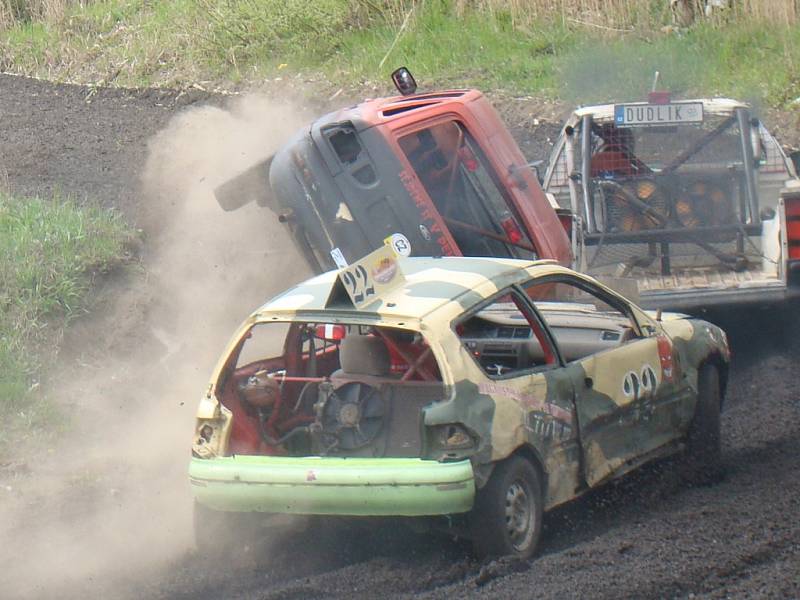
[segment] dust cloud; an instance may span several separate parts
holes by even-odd
[[[207,105],[186,110],[150,141],[148,159],[142,175],[144,246],[139,266],[105,284],[99,308],[72,329],[59,362],[48,378],[49,392],[71,416],[68,434],[25,460],[26,474],[9,483],[0,508],[0,560],[4,566],[0,579],[0,597],[137,597],[158,595],[154,573],[192,560],[191,496],[186,474],[194,411],[215,361],[238,323],[267,298],[309,274],[273,213],[250,204],[233,213],[222,212],[212,195],[214,187],[267,156],[309,118],[295,109],[258,95],[235,99],[225,109]]]

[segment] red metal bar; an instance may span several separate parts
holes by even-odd
[[[420,365],[415,369],[411,366],[416,362],[412,357],[407,354],[397,345],[395,341],[382,331],[379,329],[375,329],[376,333],[380,336],[389,347],[398,353],[409,366],[409,370],[413,372],[415,370],[427,381],[436,381],[437,379],[426,369]],[[406,373],[401,380],[406,379]]]
[[[421,375],[427,380],[433,380],[429,377],[425,377],[423,373],[422,367],[422,363],[426,360],[431,353],[431,348],[427,347],[420,355],[413,364],[410,364],[407,372],[401,377],[401,381],[405,381],[409,380],[412,375],[419,369]]]

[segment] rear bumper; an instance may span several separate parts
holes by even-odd
[[[410,458],[365,458],[237,456],[211,459],[193,458],[188,469],[194,497],[200,503],[210,508],[223,511],[370,516],[418,516],[462,513],[471,509],[474,500],[475,488],[472,466],[468,460],[449,463]]]

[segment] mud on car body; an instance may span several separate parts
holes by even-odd
[[[726,380],[729,352],[724,331],[706,322],[677,315],[652,316],[596,281],[549,261],[476,258],[396,258],[388,247],[341,271],[324,273],[273,298],[245,320],[222,355],[198,410],[189,473],[196,504],[197,541],[201,547],[215,547],[220,524],[246,513],[421,516],[462,514],[479,554],[531,556],[540,535],[542,513],[654,458],[687,448],[700,469],[715,461],[719,451],[719,413]]]

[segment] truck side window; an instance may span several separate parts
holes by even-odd
[[[355,162],[362,150],[362,148],[354,130],[348,127],[342,127],[329,136],[330,143],[340,161],[346,165]]]

